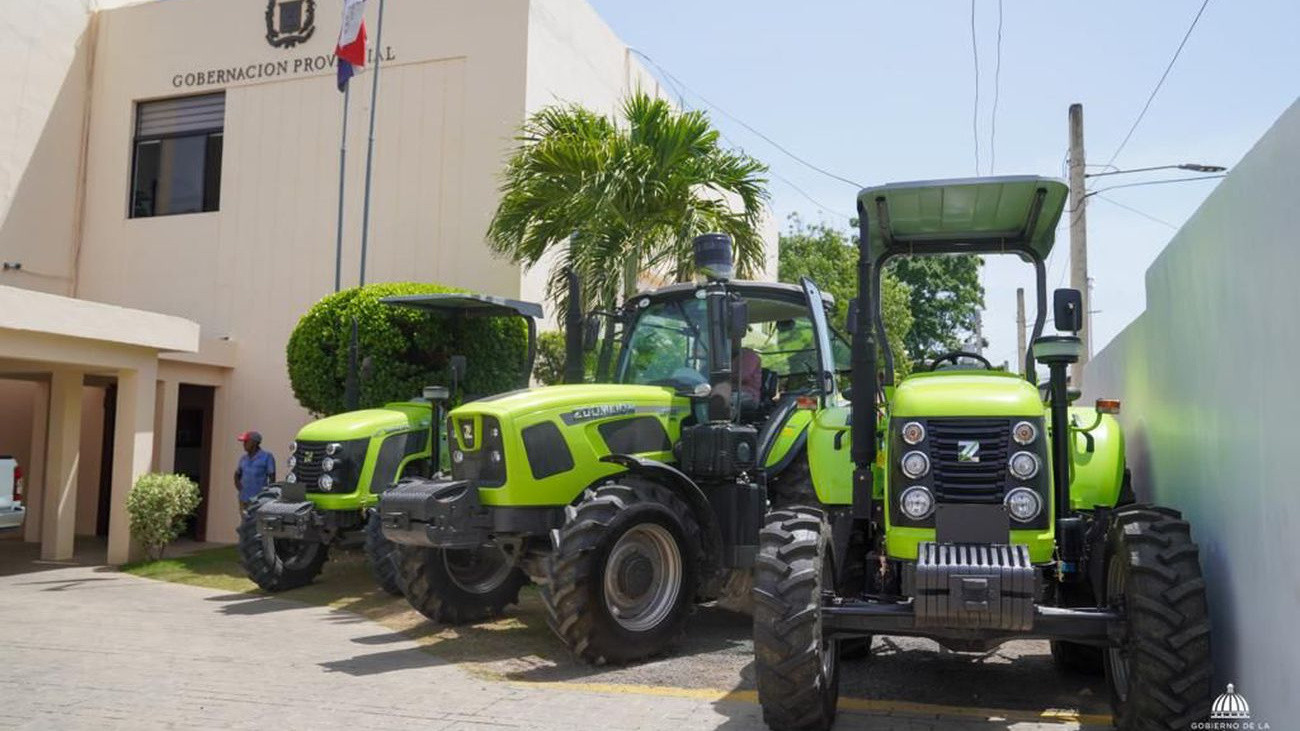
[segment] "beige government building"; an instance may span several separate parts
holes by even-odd
[[[0,95],[8,104],[0,125],[0,451],[17,457],[26,471],[28,513],[22,535],[51,560],[72,556],[74,535],[107,536],[109,562],[121,563],[133,555],[124,503],[135,476],[150,470],[185,472],[199,481],[206,497],[190,533],[201,541],[233,541],[238,511],[232,480],[242,429],[259,429],[282,465],[287,444],[309,416],[292,398],[283,347],[300,314],[333,289],[342,103],[331,58],[341,13],[341,0],[159,0],[134,4],[88,0],[41,0],[0,6]],[[541,301],[545,271],[527,272],[489,255],[482,239],[497,199],[498,175],[514,131],[529,113],[553,102],[576,102],[612,112],[623,93],[637,85],[657,93],[658,85],[584,0],[386,0],[382,45],[374,49],[379,2],[370,0],[366,18],[373,49],[382,54],[367,281],[429,281]],[[364,164],[372,70],[354,78],[348,128],[343,287],[357,284]]]

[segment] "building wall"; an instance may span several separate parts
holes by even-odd
[[[31,428],[36,389],[36,384],[27,381],[0,379],[0,455],[11,455],[18,460],[20,465],[26,466],[31,463]]]
[[[1295,365],[1300,359],[1300,292],[1293,281],[1300,262],[1295,233],[1294,198],[1300,187],[1300,101],[1290,108],[1204,203],[1146,272],[1146,311],[1089,363],[1084,383],[1089,395],[1122,397],[1129,460],[1139,497],[1178,508],[1191,522],[1209,589],[1217,686],[1233,683],[1250,703],[1253,720],[1279,724],[1300,714],[1300,700],[1293,691],[1294,678],[1300,675],[1294,620],[1300,613],[1300,567],[1296,563],[1295,531],[1300,522],[1300,497],[1293,464],[1296,413],[1300,408]]]

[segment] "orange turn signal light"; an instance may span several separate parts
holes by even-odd
[[[817,399],[810,396],[798,396],[796,399],[796,409],[813,410],[817,409]]]
[[[1103,414],[1118,415],[1121,410],[1121,401],[1118,399],[1098,398],[1096,401],[1096,412]]]

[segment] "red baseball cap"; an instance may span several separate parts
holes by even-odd
[[[260,444],[262,441],[262,435],[256,431],[246,431],[238,435],[237,441],[242,442],[252,441]]]

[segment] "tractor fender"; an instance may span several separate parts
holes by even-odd
[[[706,556],[706,565],[711,566],[720,566],[721,558],[722,535],[711,504],[702,489],[686,474],[669,464],[640,456],[623,454],[610,454],[600,457],[601,461],[624,467],[628,473],[649,479],[673,490],[691,507],[702,529],[702,543]]]

